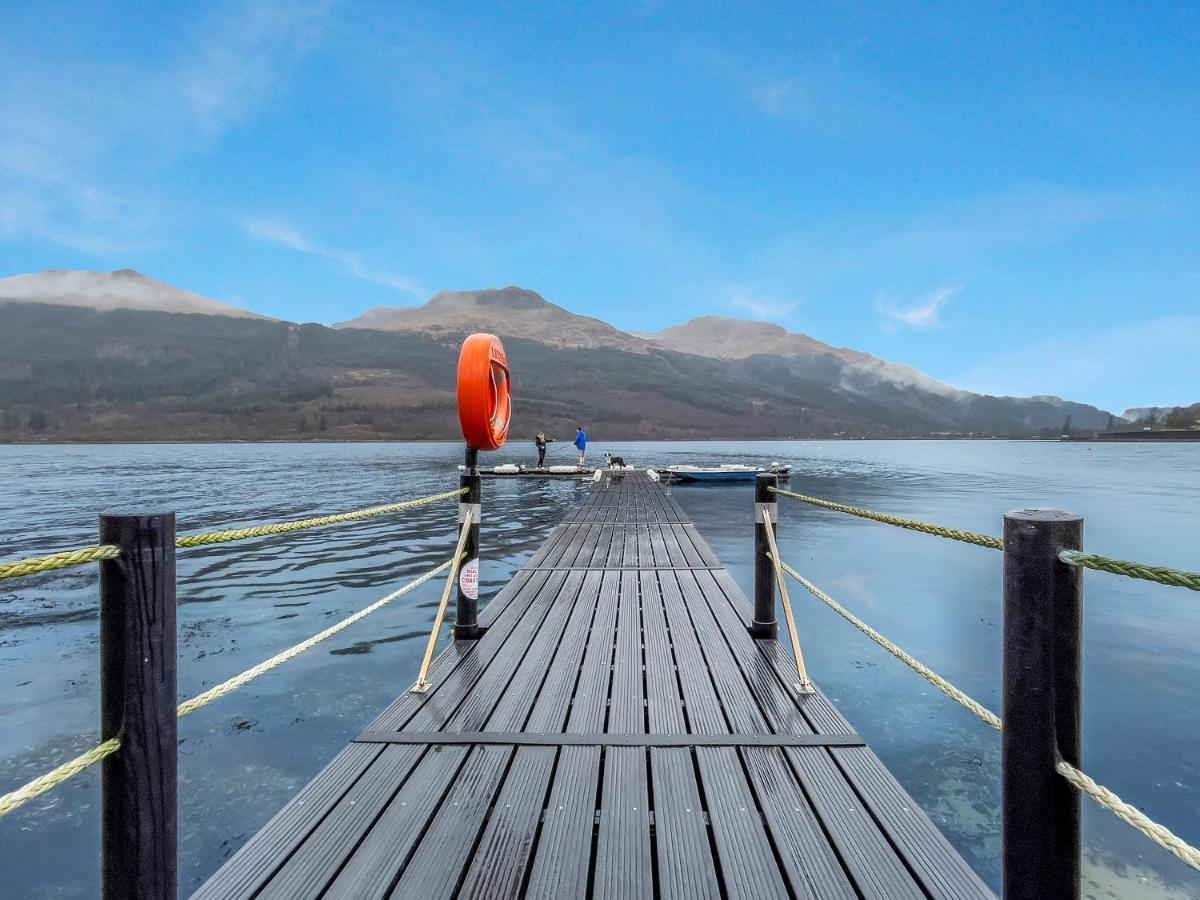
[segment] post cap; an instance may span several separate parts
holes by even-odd
[[[1081,521],[1083,517],[1079,515],[1064,510],[1052,508],[1020,508],[1008,511],[1005,515],[1005,520],[1060,523],[1065,522]]]

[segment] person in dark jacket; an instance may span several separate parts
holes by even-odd
[[[587,439],[587,435],[581,426],[577,426],[577,433],[573,443],[579,453],[579,459],[578,464],[582,467],[585,463]]]
[[[543,468],[548,444],[555,439],[547,438],[543,432],[538,432],[535,437],[534,440],[538,455],[537,462],[537,468]]]

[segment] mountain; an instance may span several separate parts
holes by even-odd
[[[503,336],[515,382],[514,440],[539,430],[567,437],[580,422],[598,439],[921,437],[942,434],[989,436],[1057,436],[1068,413],[1077,429],[1104,428],[1107,412],[1056,398],[992,398],[958,390],[913,369],[762,323],[705,317],[654,335],[633,335],[568,311],[520,288],[442,293],[420,308],[375,310],[336,328],[288,323],[254,316],[131,273],[46,273],[2,280],[14,302],[0,301],[0,440],[406,439],[456,437],[455,368],[461,338],[473,330],[492,330]],[[132,296],[155,309],[129,309]]]
[[[802,334],[793,333],[776,324],[714,316],[704,316],[662,331],[639,336],[667,349],[730,360],[744,360],[756,356],[779,356],[788,358],[827,357],[837,361],[860,377],[914,388],[949,397],[965,398],[970,396],[909,366],[887,362],[860,351],[834,347]]]
[[[133,310],[228,316],[242,318],[264,318],[251,312],[177,288],[129,269],[110,272],[52,270],[0,279],[0,302],[36,303],[89,308],[96,310],[128,309]]]
[[[821,398],[831,407],[856,410],[876,422],[901,429],[919,421],[931,433],[970,432],[1001,435],[1026,433],[1060,426],[1070,414],[1075,428],[1105,428],[1109,414],[1095,408],[1048,395],[1028,398],[996,397],[960,390],[907,365],[888,362],[861,351],[835,347],[769,323],[706,316],[656,333],[640,335],[659,347],[737,362],[765,377],[784,379],[805,385],[808,396]]]
[[[763,354],[789,356],[807,353],[839,353],[833,347],[804,335],[789,332],[781,326],[764,322],[734,319],[717,316],[705,316],[653,333],[639,333],[640,337],[667,349],[717,358],[736,360]]]
[[[502,337],[526,338],[555,347],[588,348],[606,347],[641,353],[648,351],[648,343],[600,320],[575,314],[546,300],[536,292],[510,286],[505,288],[470,291],[441,292],[435,295],[422,307],[379,307],[368,310],[356,319],[336,324],[334,328],[351,328],[444,335],[481,331],[495,333]]]

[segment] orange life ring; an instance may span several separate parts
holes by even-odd
[[[463,343],[459,359],[457,379],[457,398],[461,430],[468,446],[477,450],[496,450],[506,442],[511,418],[510,376],[505,351],[499,338],[491,334],[479,333],[469,336]]]

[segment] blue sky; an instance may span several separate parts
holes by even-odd
[[[519,284],[569,308],[632,330],[654,330],[704,313],[768,319],[825,341],[912,365],[963,388],[1006,394],[1054,393],[1108,407],[1200,402],[1200,9],[1196,4],[745,4],[409,4],[224,2],[180,5],[115,3],[4,4],[0,16],[0,275],[54,268],[131,269],[280,318],[330,323],[377,305],[414,305],[438,290]]]

